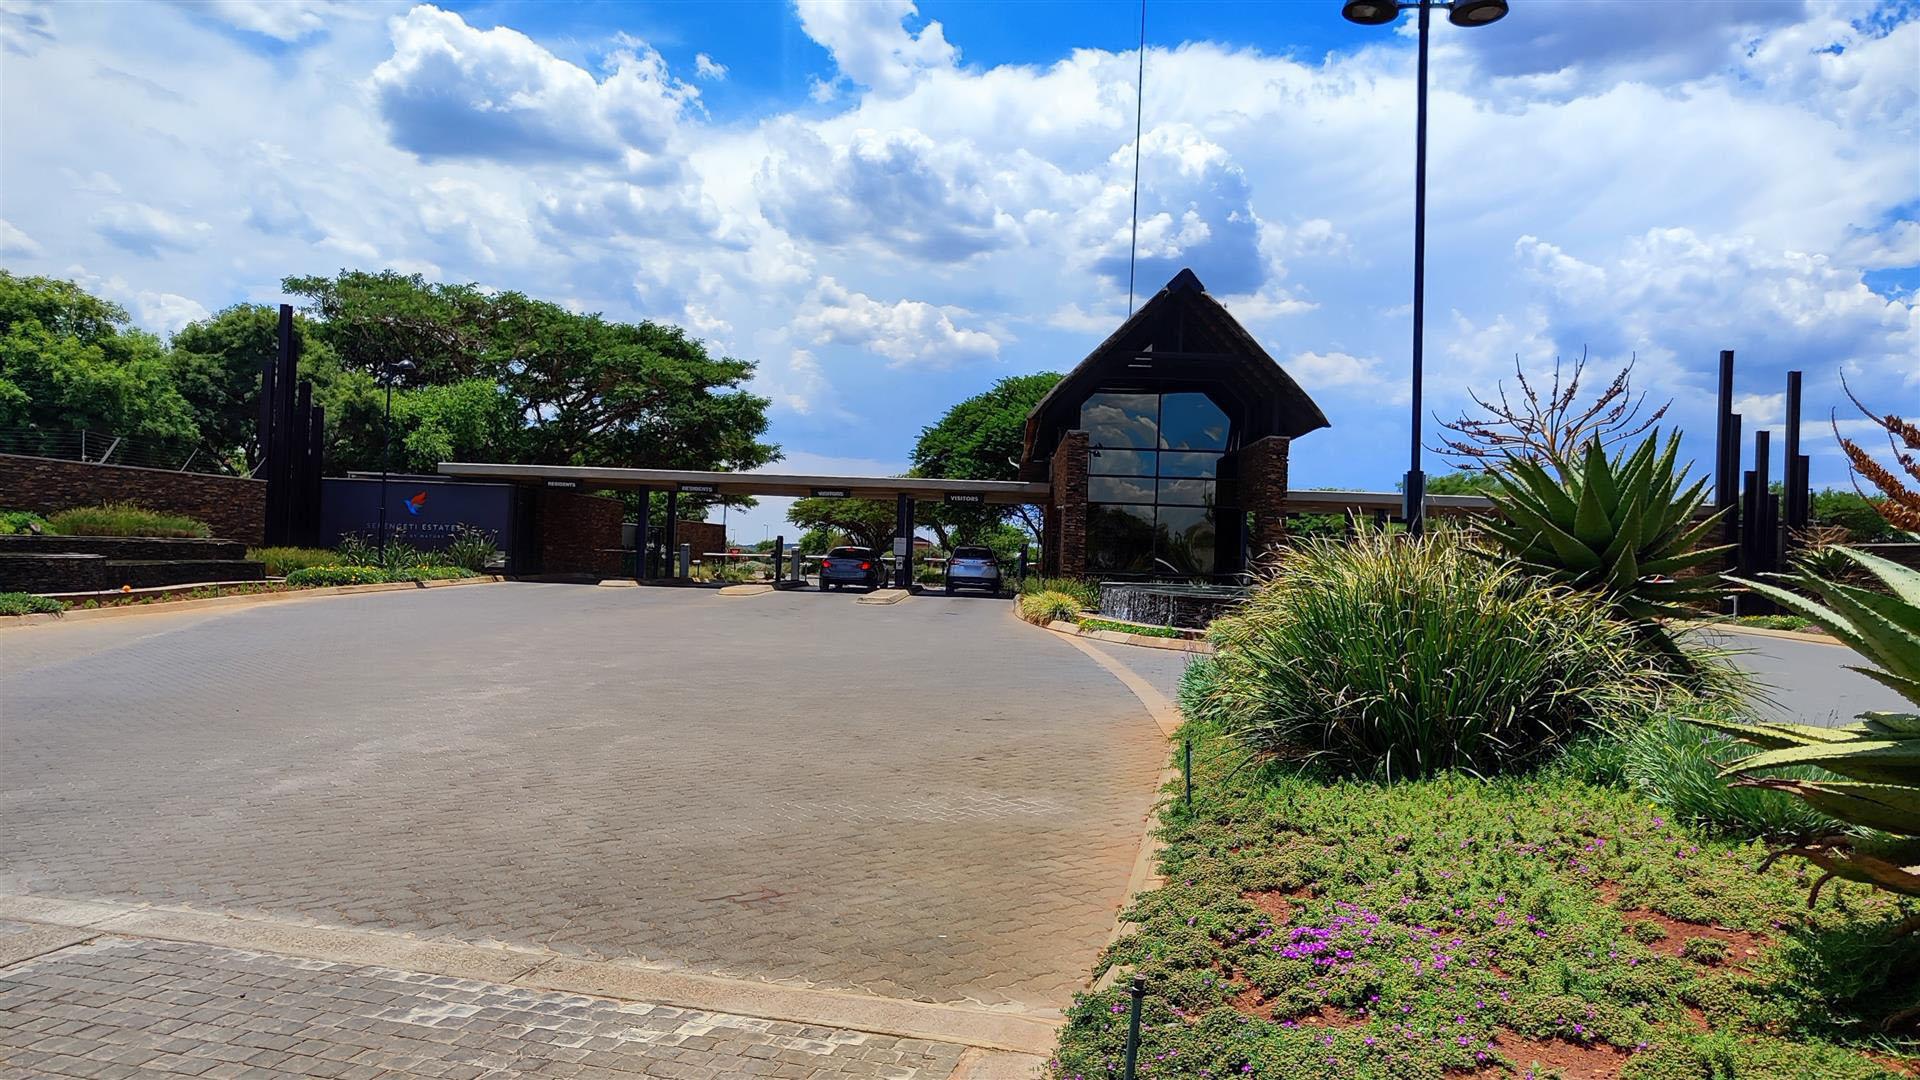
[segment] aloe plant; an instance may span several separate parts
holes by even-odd
[[[1848,826],[1891,834],[1894,840],[1862,839],[1837,830],[1835,835],[1815,838],[1773,854],[1800,854],[1826,869],[1829,876],[1864,881],[1902,894],[1920,896],[1920,774],[1920,713],[1868,712],[1857,723],[1832,729],[1781,723],[1740,724],[1700,717],[1694,721],[1759,747],[1761,751],[1726,765],[1722,776],[1741,776],[1738,785],[1769,788],[1797,797]],[[1740,582],[1824,628],[1873,663],[1852,667],[1920,706],[1920,572],[1853,548],[1835,549],[1887,589],[1881,592],[1803,571],[1792,579],[1807,595],[1763,582]],[[1816,781],[1752,775],[1765,770],[1796,765],[1818,766],[1845,779]]]
[[[1679,432],[1672,433],[1662,448],[1657,430],[1630,453],[1610,458],[1597,440],[1588,444],[1580,460],[1553,462],[1554,473],[1535,461],[1513,459],[1495,475],[1499,488],[1490,494],[1503,517],[1485,526],[1501,547],[1529,571],[1569,587],[1600,594],[1621,618],[1631,622],[1683,671],[1692,666],[1657,621],[1686,614],[1689,606],[1713,596],[1720,582],[1717,572],[1694,572],[1726,553],[1728,546],[1702,546],[1719,523],[1719,515],[1699,518],[1707,483],[1704,478],[1684,487],[1689,466],[1678,466]]]

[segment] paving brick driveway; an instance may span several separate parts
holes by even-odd
[[[697,1080],[770,1077],[797,1080],[945,1080],[963,1054],[958,1046],[571,994],[544,992],[370,966],[308,961],[195,944],[102,939],[0,970],[0,1077],[312,1077],[357,1080],[398,1076],[429,1076],[456,1080],[519,1075],[619,1079],[644,1076]]]
[[[1144,710],[1116,680],[1061,639],[1014,624],[1001,601],[927,596],[885,607],[817,593],[725,598],[706,592],[515,584],[269,604],[215,614],[183,613],[0,631],[0,892],[157,903],[481,943],[496,942],[905,998],[1040,1010],[1063,1006],[1108,934],[1138,845],[1165,747]]]

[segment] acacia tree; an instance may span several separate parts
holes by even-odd
[[[763,441],[768,400],[744,389],[755,367],[748,361],[710,355],[703,343],[676,327],[650,321],[620,323],[513,292],[488,293],[474,285],[429,283],[417,275],[344,271],[335,278],[288,278],[282,287],[308,299],[318,335],[334,348],[361,404],[368,407],[379,380],[391,376],[403,395],[420,398],[403,411],[396,395],[396,424],[404,411],[436,430],[413,441],[423,456],[435,447],[479,444],[475,450],[502,461],[550,464],[605,464],[658,468],[748,470],[778,458],[778,447]]]
[[[1504,380],[1497,385],[1493,401],[1468,390],[1483,416],[1463,415],[1451,422],[1435,417],[1444,433],[1439,444],[1428,448],[1451,458],[1459,469],[1491,468],[1510,457],[1558,466],[1575,461],[1589,443],[1597,440],[1603,448],[1635,439],[1655,426],[1671,405],[1671,399],[1642,416],[1646,393],[1635,394],[1629,380],[1636,361],[1633,357],[1589,403],[1580,404],[1580,390],[1588,358],[1585,349],[1567,373],[1556,356],[1550,385],[1537,388],[1515,357],[1517,393],[1510,395]]]
[[[808,497],[796,499],[788,511],[788,521],[807,530],[809,535],[821,533],[833,536],[845,536],[851,544],[880,552],[888,550],[896,527],[896,507],[890,502],[868,499]]]
[[[985,480],[1018,480],[1018,463],[1024,448],[1025,424],[1028,414],[1062,377],[1059,373],[1044,372],[1003,378],[986,391],[956,404],[936,423],[922,430],[912,453],[913,476]],[[1034,507],[1021,505],[990,505],[968,506],[929,503],[919,516],[935,531],[943,548],[956,543],[982,543],[997,525],[1015,519],[1037,538],[1042,525]]]
[[[1869,410],[1846,385],[1843,376],[1843,385],[1849,398],[1864,416],[1885,433],[1896,466],[1910,478],[1913,485],[1879,462],[1859,444],[1840,435],[1836,420],[1832,420],[1835,436],[1848,459],[1858,491],[1858,477],[1864,477],[1884,497],[1868,502],[1892,527],[1914,533],[1920,533],[1920,459],[1915,456],[1920,450],[1920,426],[1895,414],[1878,415]]]

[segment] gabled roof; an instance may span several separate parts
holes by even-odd
[[[1295,437],[1330,425],[1320,408],[1218,301],[1209,295],[1192,269],[1183,269],[1075,367],[1032,409],[1027,421],[1023,463],[1051,454],[1058,432],[1077,426],[1079,405],[1092,393],[1117,381],[1172,385],[1188,380],[1225,388],[1249,410],[1241,419],[1247,441],[1269,435]],[[1153,363],[1152,374],[1142,374],[1144,360]]]

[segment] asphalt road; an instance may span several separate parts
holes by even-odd
[[[1850,722],[1860,712],[1872,710],[1911,711],[1916,708],[1887,687],[1849,668],[1860,661],[1858,655],[1843,646],[1735,632],[1715,635],[1726,647],[1739,650],[1734,662],[1757,675],[1769,700],[1760,704],[1762,714],[1828,727]]]

